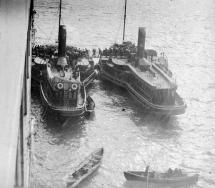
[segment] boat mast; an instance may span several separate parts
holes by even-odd
[[[124,13],[124,21],[123,34],[123,43],[124,41],[125,34],[125,30],[126,16],[126,12],[127,0],[125,0],[125,4]]]
[[[59,9],[59,22],[58,35],[58,42],[59,44],[59,40],[60,36],[59,37],[60,33],[60,29],[61,19],[61,12],[62,0],[60,0]]]
[[[61,16],[61,10],[62,0],[60,0],[59,9],[59,26],[60,28]]]

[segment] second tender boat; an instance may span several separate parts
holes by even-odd
[[[156,51],[152,50],[145,50],[145,28],[140,28],[139,31],[137,53],[135,46],[128,42],[120,45],[115,44],[109,49],[104,50],[99,63],[99,68],[101,77],[127,89],[128,92],[139,102],[146,108],[153,112],[166,116],[182,114],[185,112],[186,106],[184,100],[180,97],[176,91],[177,87],[176,81],[172,75],[172,72],[168,68],[168,64],[167,59],[163,53],[158,57]]]

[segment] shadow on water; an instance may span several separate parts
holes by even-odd
[[[122,87],[116,85],[111,82],[106,80],[102,80],[102,81],[98,83],[98,86],[97,90],[103,91],[103,98],[107,98],[109,100],[103,100],[103,104],[107,105],[112,107],[114,104],[114,108],[115,107],[121,108],[121,111],[125,111],[129,110],[130,111],[132,107],[129,101],[131,100],[129,94],[126,89],[125,89]]]
[[[123,88],[116,85],[111,82],[106,80],[101,80],[103,81],[99,82],[99,86],[101,90],[103,90],[107,93],[108,97],[110,95],[117,95],[125,97],[127,96],[127,92],[126,89]],[[112,93],[113,92],[115,93]]]
[[[77,149],[79,144],[80,140],[84,135],[85,129],[85,121],[88,120],[93,120],[95,114],[91,114],[86,117],[84,116],[71,118],[67,118],[63,117],[58,114],[47,111],[44,114],[44,108],[41,103],[40,98],[40,97],[37,92],[33,92],[35,93],[32,93],[32,108],[34,109],[32,115],[36,120],[35,124],[36,130],[34,131],[36,131],[35,135],[37,135],[36,138],[38,137],[42,137],[44,139],[48,138],[47,140],[49,144],[54,145],[62,145],[60,144],[66,145],[71,144],[71,141],[74,141]]]
[[[84,116],[80,117],[67,118],[63,118],[57,115],[53,116],[53,114],[49,113],[44,117],[45,119],[45,124],[44,122],[45,128],[44,126],[45,131],[54,139],[49,140],[49,143],[54,145],[58,145],[71,146],[74,150],[74,148],[78,149],[80,145],[80,139],[85,136],[85,122],[86,118]]]
[[[131,119],[136,125],[140,131],[143,136],[147,138],[156,143],[164,143],[167,141],[169,142],[170,138],[174,143],[178,143],[178,141],[181,135],[182,130],[183,131],[180,127],[178,119],[174,116],[170,118],[170,119],[166,121],[162,120],[158,117],[157,117],[153,114],[148,113],[146,116],[140,116],[136,114],[140,112],[134,111],[131,115],[130,117]]]
[[[177,117],[173,116],[166,120],[164,119],[162,119],[154,114],[148,113],[146,111],[145,116],[141,116],[140,113],[141,112],[137,110],[133,110],[133,113],[131,114],[130,115],[131,120],[134,122],[139,129],[144,131],[144,128],[147,128],[149,132],[151,132],[153,139],[153,136],[161,138],[163,139],[171,137],[177,137],[181,134],[179,134],[182,130],[179,125],[179,121],[178,121]]]
[[[167,137],[174,136],[179,136],[179,133],[181,130],[177,116],[172,116],[168,118],[162,117],[158,115],[151,113],[146,109],[139,104],[138,102],[134,100],[124,88],[116,86],[116,85],[108,81],[105,80],[101,82],[100,81],[99,86],[101,90],[105,91],[106,95],[110,97],[114,104],[114,106],[121,107],[122,111],[127,112],[127,113],[130,118],[134,123],[140,130],[145,127],[153,134],[159,132],[159,137],[164,139]]]

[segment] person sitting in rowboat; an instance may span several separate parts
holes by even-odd
[[[82,167],[80,170],[80,172],[82,175],[87,173],[89,169]]]
[[[176,169],[174,170],[173,171],[170,167],[167,172],[167,176],[169,177],[174,176],[181,176],[182,174],[182,173],[181,169],[174,168]]]
[[[182,174],[182,173],[181,169],[174,168],[176,169],[173,171],[173,175],[177,176],[181,176]]]
[[[170,167],[167,172],[167,176],[172,176],[173,175],[173,171]]]

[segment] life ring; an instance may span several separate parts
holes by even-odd
[[[76,84],[72,84],[71,88],[74,90],[76,90],[78,87],[78,85]]]
[[[57,85],[58,89],[62,89],[63,88],[63,84],[62,83],[58,83]]]

